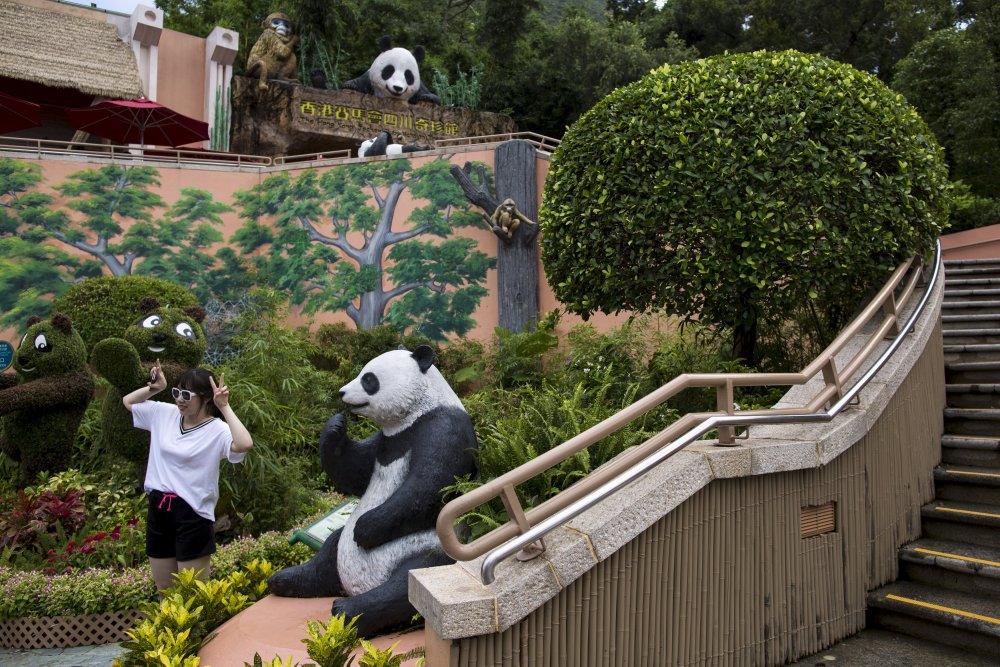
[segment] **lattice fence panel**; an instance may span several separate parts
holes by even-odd
[[[90,615],[72,616],[21,618],[0,621],[0,646],[6,648],[25,649],[48,648],[63,648],[119,642],[127,639],[125,633],[133,627],[142,615],[139,610],[129,610]]]

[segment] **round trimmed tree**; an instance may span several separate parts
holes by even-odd
[[[940,146],[912,107],[873,76],[815,54],[764,51],[720,56],[661,67],[603,99],[569,128],[554,156],[545,187],[540,217],[543,266],[557,297],[569,311],[579,314],[658,310],[732,329],[734,355],[753,364],[759,330],[776,331],[793,316],[818,338],[830,338],[845,323],[867,291],[905,258],[929,250],[947,220],[948,180]]]

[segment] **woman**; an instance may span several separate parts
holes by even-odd
[[[167,388],[166,380],[158,359],[151,371],[151,382],[123,398],[124,406],[132,413],[134,426],[150,431],[150,450],[144,487],[149,499],[147,519],[146,548],[157,589],[162,592],[173,584],[173,575],[183,569],[194,569],[202,580],[209,577],[211,554],[215,552],[214,526],[220,464],[222,458],[238,464],[252,447],[252,437],[229,405],[229,391],[221,374],[218,384],[210,371],[199,368],[187,370],[172,390],[176,405],[146,400]]]

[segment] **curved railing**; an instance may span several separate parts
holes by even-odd
[[[523,465],[446,504],[439,515],[436,529],[446,552],[457,560],[470,560],[488,553],[481,566],[481,577],[486,584],[493,583],[495,566],[517,552],[524,559],[541,554],[540,538],[628,484],[715,428],[719,431],[719,444],[734,444],[734,427],[764,424],[827,422],[843,410],[887,361],[904,339],[897,333],[909,331],[923,309],[938,278],[941,251],[939,242],[927,288],[906,322],[900,327],[899,315],[914,294],[923,270],[913,258],[899,266],[876,296],[814,361],[799,373],[707,374],[683,374],[620,412]],[[517,497],[515,487],[588,447],[659,405],[682,390],[697,387],[716,387],[718,412],[687,414],[670,426],[533,509],[524,511]],[[736,412],[733,400],[734,386],[803,385],[821,373],[824,385],[806,406],[800,407]],[[496,498],[500,498],[512,520],[469,544],[461,544],[454,529],[461,516]],[[880,314],[884,315],[858,351],[839,367],[836,356]],[[885,337],[894,336],[888,348],[872,361],[871,357]],[[869,361],[871,365],[852,385],[853,379]]]

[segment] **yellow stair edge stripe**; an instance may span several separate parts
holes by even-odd
[[[935,510],[954,513],[987,517],[996,518],[1000,519],[1000,514],[990,513],[968,510],[939,506],[934,508]]]
[[[968,471],[955,470],[947,469],[943,469],[943,472],[951,474],[964,475],[976,476],[991,477],[996,477],[1000,478],[1000,473],[988,473]]]
[[[885,598],[922,607],[954,614],[965,617],[1000,625],[1000,619],[942,606],[910,598],[889,594]]]
[[[914,551],[926,554],[945,557],[964,561],[971,562],[993,566],[1000,567],[1000,562],[991,561],[962,555],[935,551],[922,548],[914,548]]]

